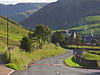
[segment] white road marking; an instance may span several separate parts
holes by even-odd
[[[13,70],[9,72],[8,75],[10,75],[16,70]]]
[[[57,74],[59,73],[58,71]]]

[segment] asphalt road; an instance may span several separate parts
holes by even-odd
[[[75,68],[73,68],[69,67],[64,64],[64,59],[69,57],[72,56],[73,52],[72,50],[67,50],[66,54],[61,55],[49,58],[44,59],[30,65],[30,67],[26,70],[20,71],[16,71],[10,75],[100,75],[100,70],[90,69]]]

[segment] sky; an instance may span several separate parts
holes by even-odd
[[[58,0],[0,0],[0,4],[11,4],[24,3],[32,3],[30,2],[35,3],[40,3],[43,2],[41,3],[46,2],[54,2]]]

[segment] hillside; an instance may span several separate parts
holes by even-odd
[[[9,44],[12,45],[19,45],[19,42],[24,35],[25,37],[28,33],[30,31],[24,28],[20,25],[13,21],[9,19],[8,18],[9,30]],[[0,50],[6,48],[7,36],[7,18],[3,16],[0,15]]]
[[[98,35],[99,37],[100,33],[100,15],[96,15],[98,16],[90,16],[83,18],[85,19],[79,20],[80,21],[76,23],[79,25],[80,25],[80,26],[73,28],[71,28],[71,29],[76,31],[81,34],[86,35]]]
[[[99,15],[100,13],[100,0],[59,0],[56,2],[52,2],[54,3],[49,4],[43,8],[39,10],[39,11],[27,18],[23,21],[19,24],[21,24],[25,27],[28,27],[28,25],[31,25],[32,29],[33,27],[34,29],[35,25],[39,24],[43,24],[47,25],[52,29],[54,30],[59,29],[64,29],[73,27],[77,27],[81,25],[77,25],[76,22],[80,20],[79,19],[83,18],[87,16],[92,16]]]
[[[6,17],[8,17],[13,20],[17,22],[19,22],[23,20],[27,17],[34,13],[46,5],[48,4],[46,3],[19,3],[15,5],[6,5],[0,4],[0,14]]]

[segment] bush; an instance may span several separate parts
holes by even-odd
[[[60,46],[59,43],[56,43],[55,46],[58,47]]]
[[[59,43],[56,43],[55,46],[56,50],[57,49],[60,47]]]
[[[52,43],[57,44],[55,43],[60,43],[61,44],[65,39],[64,34],[62,32],[58,31],[57,31],[52,35],[51,39]]]
[[[21,41],[21,43],[20,47],[26,51],[27,52],[31,52],[32,50],[32,46],[33,48],[32,44],[32,40],[27,37],[23,37]]]

